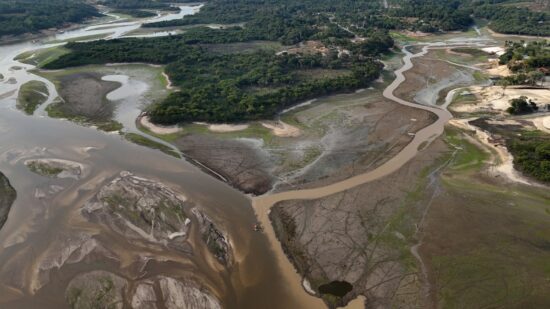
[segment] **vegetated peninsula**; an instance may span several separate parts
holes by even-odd
[[[164,100],[154,105],[148,112],[154,122],[167,124],[188,121],[230,122],[272,117],[277,111],[303,100],[336,92],[349,91],[365,87],[379,76],[383,66],[377,59],[378,55],[389,50],[393,45],[393,41],[387,33],[375,31],[370,36],[354,44],[350,39],[338,41],[334,35],[323,33],[319,29],[317,34],[326,36],[326,44],[320,43],[315,47],[304,48],[302,52],[288,52],[278,53],[263,51],[249,53],[219,54],[210,51],[197,43],[206,44],[217,43],[222,35],[215,30],[202,29],[183,35],[149,39],[126,39],[85,43],[71,43],[66,46],[72,52],[46,65],[46,69],[56,69],[78,65],[117,62],[144,62],[162,64],[167,64],[166,71],[173,83],[183,90],[173,93]],[[243,30],[232,30],[234,41],[240,41],[239,36]]]
[[[277,112],[300,101],[332,93],[350,91],[365,87],[379,76],[383,66],[378,60],[379,55],[388,51],[393,45],[393,40],[385,29],[373,26],[356,33],[334,19],[331,7],[335,5],[328,1],[309,1],[299,5],[286,1],[276,1],[264,5],[262,17],[267,20],[274,16],[273,24],[251,19],[245,27],[234,27],[218,30],[200,27],[190,30],[183,35],[160,38],[115,40],[84,43],[73,43],[66,45],[72,52],[46,65],[45,69],[56,69],[78,65],[114,62],[142,62],[166,64],[166,71],[172,82],[182,90],[155,104],[148,112],[152,121],[165,124],[189,121],[232,122],[271,117]],[[276,41],[285,45],[308,42],[301,48],[279,53],[265,51],[243,52],[223,54],[210,51],[207,46],[213,44],[258,41],[256,40]],[[250,10],[257,7],[249,1],[236,1],[235,9],[227,14],[250,16]],[[347,7],[343,4],[336,4],[339,11],[351,13],[353,7],[367,7],[372,5],[365,1]],[[270,9],[280,11],[280,14],[268,14]],[[208,2],[207,7],[217,6],[217,2]],[[229,21],[221,17],[222,22]],[[280,6],[286,2],[288,6]]]
[[[111,11],[117,14],[122,14],[129,15],[136,18],[141,18],[152,17],[157,15],[156,11],[179,11],[179,7],[173,6],[168,2],[163,1],[143,0],[103,0],[98,3],[116,10]]]
[[[82,1],[56,0],[50,0],[46,1],[38,0],[10,0],[10,1],[0,1],[0,37],[7,35],[18,35],[31,32],[35,32],[46,29],[61,27],[69,23],[77,23],[91,17],[97,17],[101,15],[95,7]]]

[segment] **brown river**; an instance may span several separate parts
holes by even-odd
[[[321,188],[286,192],[251,198],[206,174],[190,163],[147,148],[131,144],[118,135],[104,133],[93,128],[83,127],[68,121],[44,117],[44,105],[35,116],[27,116],[15,108],[18,88],[28,80],[42,80],[48,87],[51,95],[45,105],[50,104],[57,95],[54,84],[29,72],[34,67],[14,60],[18,54],[58,44],[47,40],[61,40],[106,33],[112,38],[121,37],[140,26],[140,22],[126,22],[110,18],[91,26],[70,31],[39,42],[28,41],[7,45],[0,45],[0,72],[5,77],[0,83],[0,170],[7,176],[19,195],[0,234],[0,308],[66,308],[64,290],[70,280],[79,273],[99,269],[115,273],[130,280],[165,275],[194,276],[213,291],[226,308],[325,308],[322,300],[306,293],[301,284],[301,279],[282,251],[268,219],[269,208],[278,202],[295,199],[315,199],[346,190],[387,175],[397,170],[415,156],[420,146],[429,143],[439,136],[451,115],[443,108],[415,104],[396,97],[392,93],[405,79],[402,73],[413,67],[411,59],[422,56],[429,50],[427,45],[420,53],[414,54],[404,49],[403,67],[395,72],[397,78],[384,90],[384,96],[400,104],[427,110],[437,115],[437,121],[417,132],[413,140],[401,152],[373,171]],[[88,222],[81,217],[79,209],[101,186],[118,175],[122,171],[130,171],[134,174],[159,181],[180,192],[191,202],[205,211],[229,236],[235,257],[235,263],[227,269],[216,265],[204,257],[196,235],[192,235],[191,240],[197,249],[194,255],[181,256],[171,252],[137,245],[99,225]],[[51,259],[52,254],[69,249],[63,245],[66,240],[81,234],[92,235],[117,255],[117,259],[105,259],[88,263],[82,262],[55,267],[59,260]],[[33,173],[23,164],[26,159],[53,158],[78,162],[90,167],[82,179],[50,179]],[[138,107],[119,109],[119,119],[129,119],[125,124],[126,130],[134,130],[133,121],[140,111]],[[192,14],[197,8],[182,6],[182,13],[156,18],[179,18],[185,14]],[[258,219],[266,228],[264,233],[254,233],[251,228]],[[41,271],[46,263],[54,265],[46,275]],[[149,263],[138,262],[145,257]]]

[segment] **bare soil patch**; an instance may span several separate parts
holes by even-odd
[[[274,180],[268,171],[272,168],[272,164],[266,156],[261,156],[256,149],[244,141],[240,140],[226,140],[206,135],[196,135],[192,134],[180,138],[175,141],[175,145],[187,156],[197,161],[198,165],[204,167],[206,171],[227,181],[233,186],[246,193],[251,193],[257,195],[262,194],[270,190]]]
[[[74,117],[83,117],[92,121],[108,121],[112,118],[115,106],[106,99],[106,95],[120,86],[119,83],[101,80],[101,75],[96,73],[76,73],[59,77],[60,85],[60,94],[64,102],[57,107],[63,114]]]
[[[352,290],[341,297],[329,294],[321,294],[326,303],[332,308],[343,305],[361,295],[365,295],[367,307],[393,307],[406,303],[418,307],[423,307],[423,300],[420,293],[419,276],[415,267],[415,258],[408,252],[409,244],[414,241],[415,225],[421,220],[422,214],[428,204],[425,199],[434,188],[428,186],[428,176],[437,164],[439,158],[449,150],[441,140],[436,140],[433,144],[397,172],[389,176],[322,199],[303,201],[290,201],[279,203],[273,208],[270,216],[279,239],[285,251],[301,274],[305,275],[313,290],[320,294],[321,287],[332,282],[344,281],[352,284]]]

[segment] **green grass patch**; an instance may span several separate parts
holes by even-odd
[[[47,164],[34,161],[30,163],[26,166],[30,169],[29,170],[37,174],[48,177],[55,177],[64,171],[62,168],[56,167],[51,166]]]
[[[154,141],[143,136],[135,133],[127,133],[123,135],[127,140],[138,145],[144,146],[153,149],[159,150],[167,154],[177,158],[181,158],[180,155],[171,148],[167,146]]]
[[[84,36],[71,38],[64,40],[55,40],[49,41],[46,43],[51,44],[63,43],[74,42],[89,41],[93,40],[97,40],[105,38],[113,34],[114,32],[110,33],[107,33],[91,35]]]
[[[481,57],[488,56],[489,54],[482,50],[476,48],[460,47],[458,48],[453,48],[452,51],[458,53],[467,54],[476,57]]]
[[[394,31],[390,31],[390,35],[395,41],[406,42],[414,42],[418,41],[418,39],[407,35],[403,33]]]
[[[488,80],[489,79],[489,75],[484,73],[480,71],[475,71],[473,74],[473,76],[476,82],[483,82]]]
[[[453,100],[452,100],[450,105],[457,104],[473,104],[477,103],[477,99],[475,95],[471,93],[467,90],[462,90],[464,91],[457,91],[453,97]]]
[[[27,64],[38,66],[36,67],[42,67],[47,64],[55,60],[64,55],[69,53],[69,50],[63,47],[59,46],[55,47],[26,52],[19,55],[14,59]]]
[[[54,118],[62,119],[66,119],[81,125],[90,126],[96,126],[100,130],[107,132],[112,132],[119,131],[123,129],[123,125],[115,120],[103,121],[91,121],[85,117],[81,116],[67,115],[63,110],[62,106],[64,103],[58,100],[58,101],[51,104],[45,109],[49,117]]]
[[[479,170],[490,157],[490,153],[489,153],[468,141],[463,135],[464,133],[457,129],[449,129],[451,128],[445,130],[445,141],[458,151],[454,159],[448,167],[454,170]]]
[[[18,109],[23,110],[26,114],[31,115],[35,112],[39,105],[43,104],[48,98],[49,92],[46,86],[43,82],[39,81],[29,81],[20,87],[16,105]]]

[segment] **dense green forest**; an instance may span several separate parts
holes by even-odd
[[[470,18],[471,10],[460,8],[459,2],[453,1],[404,1],[400,8],[385,9],[381,1],[353,0],[332,1],[328,0],[309,0],[299,1],[287,0],[267,1],[245,0],[228,1],[224,0],[211,0],[198,13],[183,19],[146,24],[145,27],[167,27],[215,23],[230,24],[247,22],[246,26],[255,29],[262,25],[271,29],[280,29],[281,24],[286,29],[290,28],[297,32],[307,32],[308,28],[316,25],[326,27],[334,20],[356,33],[360,34],[373,28],[393,29],[408,28],[432,32],[440,30],[461,30],[469,27],[474,21]],[[423,20],[410,21],[409,17],[420,18]]]
[[[98,12],[93,6],[86,4],[82,1],[60,0],[50,0],[46,1],[38,0],[2,0],[0,3],[0,36],[9,35],[16,35],[30,32],[34,32],[45,29],[63,26],[68,23],[73,23],[80,22],[89,17],[100,16]]]
[[[509,34],[516,34],[538,36],[550,36],[550,15],[546,12],[537,12],[521,7],[494,5],[485,4],[487,5],[477,6],[473,11],[474,16],[478,18],[484,18],[490,20],[489,28],[497,32]]]
[[[522,71],[527,72],[535,69],[546,68],[550,68],[550,42],[546,41],[535,41],[527,43],[523,41],[515,42],[509,41],[505,43],[506,50],[504,54],[499,57],[500,64],[506,64],[512,71],[517,72]]]
[[[547,134],[536,132],[527,132],[508,141],[507,146],[513,155],[514,157],[514,164],[518,169],[540,181],[546,182],[550,182],[550,138]]]
[[[163,1],[145,0],[103,0],[98,2],[101,4],[112,8],[121,9],[150,9],[171,10],[179,10],[179,8],[171,6],[170,4]]]
[[[343,0],[339,1],[323,0],[305,0],[301,1],[287,0],[264,1],[256,0],[210,0],[199,13],[182,19],[146,24],[145,27],[167,27],[217,23],[225,24],[246,23],[247,27],[255,28],[259,25],[263,25],[267,28],[274,28],[278,25],[300,32],[315,24],[313,19],[333,19],[355,33],[360,34],[373,28],[417,30],[427,32],[462,30],[469,28],[473,23],[472,17],[488,20],[490,28],[498,32],[514,34],[543,35],[550,36],[550,23],[548,12],[537,12],[524,7],[518,7],[513,0],[410,0],[392,1],[392,6],[385,8],[382,1],[358,0]],[[297,17],[304,18],[301,25],[289,25],[287,20],[296,20]],[[328,26],[325,21],[322,26]]]
[[[118,9],[113,11],[112,12],[112,13],[119,14],[123,14],[131,16],[137,18],[142,18],[153,17],[157,15],[156,13],[150,11],[135,9]]]
[[[469,7],[462,5],[465,1],[452,1],[430,0],[414,0],[410,1],[403,1],[399,8],[394,8],[389,11],[391,15],[397,17],[407,17],[413,19],[409,22],[413,29],[425,32],[434,32],[440,30],[445,31],[460,30],[464,30],[470,27],[473,23],[471,16],[471,11]]]

